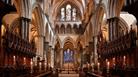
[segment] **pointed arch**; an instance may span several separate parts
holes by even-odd
[[[59,33],[64,34],[65,34],[65,25],[63,23],[60,28],[60,30],[61,32]]]
[[[83,28],[82,24],[79,24],[79,28],[78,33],[82,33],[81,34],[84,32],[84,28]]]
[[[56,23],[55,29],[55,33],[58,34],[60,30],[59,27],[58,23],[57,25]]]
[[[101,30],[101,26],[103,21],[104,14],[107,14],[105,12],[105,8],[104,4],[101,4],[98,8],[96,12],[96,14],[95,19],[96,17],[95,22],[95,27],[92,28],[96,28],[94,30],[94,34],[97,35],[98,35],[99,31]]]
[[[62,46],[64,47],[64,45],[67,41],[68,42],[72,43],[73,47],[75,47],[75,41],[70,37],[66,37],[63,41],[63,42]]]
[[[79,30],[76,23],[75,25],[74,23],[73,28],[73,32],[74,34],[78,34],[78,30]]]
[[[43,22],[43,17],[42,10],[39,4],[34,4],[32,11],[32,18],[31,19],[34,23],[37,28],[38,32],[39,35],[43,35],[44,37],[44,30],[43,26],[44,28],[43,24],[44,20]]]
[[[73,32],[71,31],[72,29],[70,23],[69,25],[68,23],[66,30],[67,35],[68,34]]]

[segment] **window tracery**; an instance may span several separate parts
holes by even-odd
[[[61,8],[60,11],[60,16],[61,14],[60,19],[62,21],[76,21],[76,18],[77,12],[76,8],[74,8],[69,4],[65,5],[67,6]]]

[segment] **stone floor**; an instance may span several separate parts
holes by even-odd
[[[75,72],[77,71],[67,70],[63,70],[61,71],[57,73],[58,72],[53,72],[53,74],[47,77],[86,77],[85,73],[83,72],[77,72],[79,71]],[[45,76],[44,75],[44,77],[45,77]]]
[[[59,74],[59,76],[57,77],[79,77],[79,74]]]
[[[65,71],[61,71],[58,75],[58,77],[79,77],[79,74],[74,71],[73,71],[63,70]]]

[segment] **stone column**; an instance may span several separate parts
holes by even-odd
[[[83,57],[83,64],[86,64],[90,62],[90,55],[89,57],[90,54],[88,52],[88,46],[86,46],[84,50]]]
[[[94,59],[94,63],[97,64],[98,60],[97,62],[98,59],[97,48],[97,43],[98,39],[97,41],[97,36],[95,36],[93,37],[94,43],[94,54],[93,55]]]
[[[47,50],[48,46],[47,48],[48,42],[44,42],[44,50],[43,55],[46,62],[47,60],[47,53],[46,53],[48,49]]]
[[[44,47],[44,36],[38,36],[38,47],[37,51],[38,49],[37,53],[38,51],[38,55],[40,58],[41,61],[43,59]]]
[[[21,23],[20,31],[22,32],[20,32],[22,39],[29,40],[29,29],[30,19],[22,17],[20,17],[20,25]]]
[[[83,48],[83,50],[81,59],[81,63],[82,65],[81,65],[83,68],[83,65],[85,62],[85,54],[86,48]]]
[[[50,66],[51,67],[52,66],[51,62],[52,64],[52,46],[49,46],[48,57],[48,63]]]
[[[49,48],[47,53],[48,61],[47,59],[48,65],[49,66],[51,66],[51,48],[52,48],[49,44]]]
[[[109,27],[108,25],[109,29],[109,41],[111,41],[119,37],[118,30],[118,17],[116,17],[108,19],[108,21]]]
[[[44,54],[46,57],[46,64],[48,67],[48,57],[49,53],[48,55],[49,47],[49,42],[45,42],[45,50]]]
[[[93,59],[93,54],[92,56],[93,52],[93,42],[89,42],[89,46],[90,58],[90,65],[93,61],[92,62]]]
[[[84,53],[85,51],[84,56],[84,64],[89,63],[90,63],[90,55],[89,50],[89,46],[87,46],[86,45],[85,49]]]
[[[83,55],[84,49],[82,49],[80,53],[81,57],[81,61],[80,66],[82,69],[83,63]]]
[[[37,63],[38,61],[37,60],[39,57],[40,61],[43,59],[44,47],[44,36],[39,36],[41,35],[35,37],[35,42],[37,43],[36,46],[36,50],[37,48],[36,53],[36,57],[34,58],[33,59],[34,64],[35,62],[35,66],[39,64]]]
[[[50,50],[51,48],[51,65],[53,69],[54,66],[54,48],[51,47]]]
[[[57,61],[57,57],[56,54],[57,56],[55,48],[53,48],[54,58],[53,63],[54,61],[54,68],[57,68],[58,62],[55,61]]]
[[[80,66],[77,64],[80,63],[80,57],[78,57],[79,53],[78,54],[77,48],[75,48],[73,49],[74,55],[74,63],[76,66]]]
[[[60,53],[61,54],[60,61],[60,66],[61,64],[60,68],[62,69],[63,65],[63,48],[61,48]]]

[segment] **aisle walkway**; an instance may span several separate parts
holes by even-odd
[[[59,74],[59,76],[57,77],[79,77],[79,74]]]
[[[79,74],[74,71],[61,71],[63,72],[59,73],[58,77],[79,77]]]

